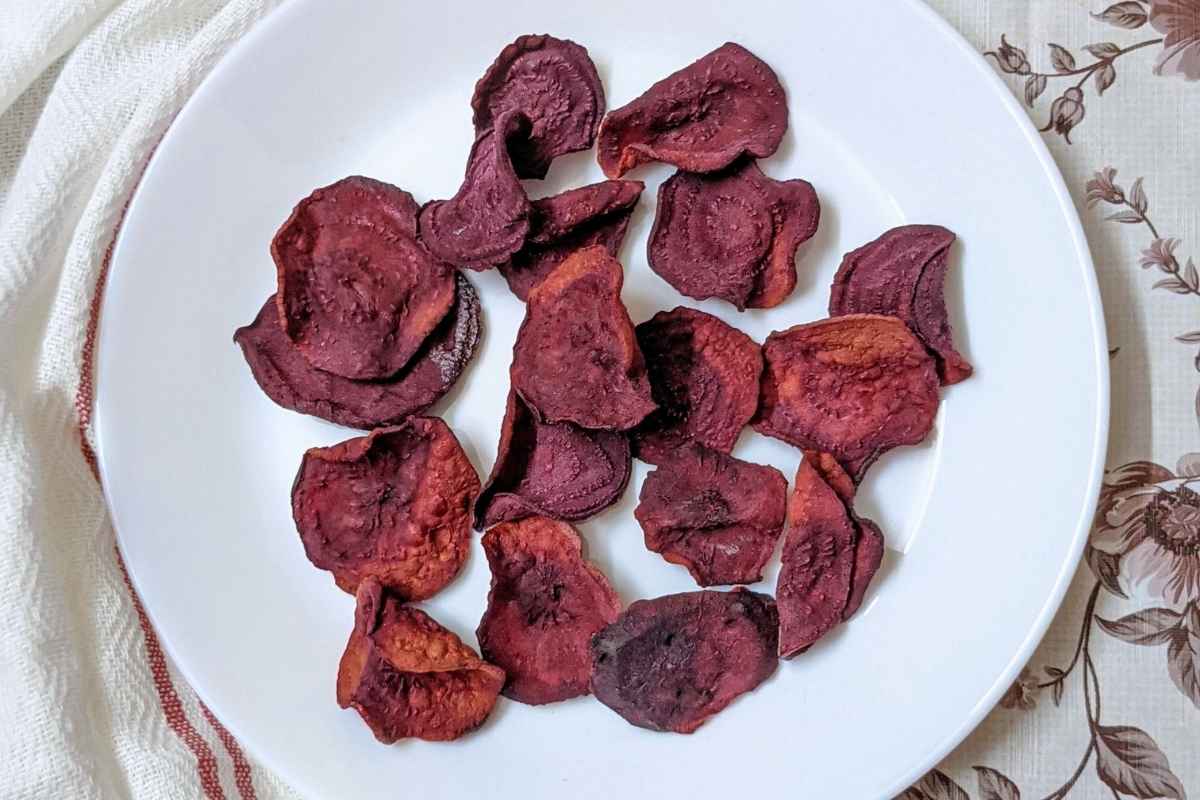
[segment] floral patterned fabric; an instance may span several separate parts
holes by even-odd
[[[1112,358],[1112,419],[1106,475],[1085,558],[1057,618],[1035,654],[988,718],[945,762],[900,796],[908,800],[1004,800],[1044,798],[1200,798],[1200,394],[1200,281],[1195,260],[1200,256],[1200,0],[990,0],[930,0],[981,52],[1023,100],[1060,166],[1084,221],[1103,293]]]

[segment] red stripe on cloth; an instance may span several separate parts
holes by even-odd
[[[257,800],[252,778],[252,773],[250,765],[236,739],[223,725],[202,701],[200,707],[205,718],[214,729],[218,737],[232,760],[235,784],[243,800]]]
[[[135,608],[144,637],[145,649],[161,708],[169,726],[181,739],[196,757],[200,782],[205,796],[211,800],[225,800],[225,795],[220,784],[217,761],[211,749],[188,718],[170,676],[162,649],[139,597],[133,587],[121,553],[114,547],[117,562]]]
[[[205,796],[211,800],[226,800],[220,783],[216,759],[211,748],[188,718],[166,665],[164,653],[139,596],[133,587],[123,558],[118,548],[114,547],[116,560],[138,617],[143,634],[146,654],[160,706],[169,725],[196,757],[199,780]],[[101,482],[97,458],[88,438],[93,412],[95,351],[103,297],[109,274],[113,249],[130,203],[127,199],[103,256],[89,308],[89,314],[81,355],[80,376],[74,403],[76,412],[81,453],[96,480]],[[236,787],[243,800],[257,800],[253,784],[250,765],[236,740],[202,702],[201,711],[214,729],[233,762]]]

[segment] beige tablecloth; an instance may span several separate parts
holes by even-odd
[[[257,798],[293,796],[281,782],[253,763],[167,662],[119,561],[101,495],[90,469],[90,379],[96,298],[103,289],[108,247],[146,159],[178,108],[223,52],[274,5],[253,0],[10,0],[0,5],[0,480],[0,798],[118,797]],[[1200,377],[1200,113],[1200,0],[931,0],[1026,100],[1066,178],[1084,220],[1100,279],[1112,348],[1112,422],[1106,483],[1086,559],[1054,624],[1022,676],[978,730],[906,797],[934,799],[1170,797],[1200,796]],[[1020,503],[1012,503],[1013,525],[1021,525]]]

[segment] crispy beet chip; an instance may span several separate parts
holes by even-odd
[[[679,171],[660,186],[656,216],[647,251],[651,268],[679,292],[695,299],[720,298],[742,310],[747,307],[764,308],[776,306],[789,296],[796,284],[795,256],[798,246],[813,236],[819,223],[820,205],[812,185],[802,180],[777,181],[764,175],[754,161],[746,159],[721,172],[705,175]]]
[[[853,501],[857,488],[854,482],[833,456],[827,453],[812,451],[804,451],[804,459],[820,476],[825,483],[838,495],[857,530],[850,594],[841,616],[843,620],[848,619],[859,608],[871,581],[880,566],[885,547],[882,532],[873,521],[859,517],[853,512]]]
[[[719,171],[745,154],[760,158],[772,155],[779,145],[788,125],[788,114],[783,87],[769,66],[742,46],[728,42],[688,66],[659,81],[634,101],[609,113],[602,122],[598,138],[598,161],[605,174],[614,179],[646,161],[664,161],[691,172]]]
[[[933,225],[907,225],[890,230],[872,242],[846,254],[832,283],[829,307],[830,316],[864,313],[896,316],[906,322],[936,358],[941,382],[947,385],[959,382],[972,375],[973,367],[954,349],[952,329],[948,320],[943,289],[949,250],[955,239],[954,233],[942,227]]]
[[[452,307],[455,293],[453,270],[432,258],[417,240],[417,206],[410,195],[394,186],[367,178],[350,177],[314,192],[299,203],[273,239],[271,250],[278,274],[277,310],[283,330],[312,366],[349,379],[389,378],[405,366]]]
[[[567,421],[592,430],[625,430],[634,427],[654,409],[644,363],[629,317],[620,297],[623,280],[621,265],[600,245],[576,251],[529,293],[526,314],[517,336],[511,369],[512,385],[541,420],[549,422]]]
[[[566,521],[579,521],[595,514],[616,502],[624,492],[631,470],[630,448],[626,435],[620,432],[588,430],[570,423],[544,423],[539,421],[516,392],[510,391],[496,458],[490,475],[475,504],[475,527],[481,530],[497,523],[538,515]]]
[[[763,348],[765,366],[761,386],[760,403],[754,429],[804,449],[822,450],[833,455],[857,482],[876,457],[894,446],[919,443],[931,429],[939,401],[937,372],[932,358],[899,318],[875,315],[849,315],[806,324],[770,334]]]
[[[316,567],[331,571],[338,586],[352,593],[364,578],[375,577],[405,600],[427,599],[447,584],[458,572],[468,553],[470,534],[470,507],[479,489],[479,479],[450,428],[440,418],[410,417],[402,426],[380,429],[326,448],[312,448],[306,452],[292,491],[293,516],[309,559]]]
[[[786,479],[774,468],[746,462],[689,442],[647,476],[643,483],[635,515],[644,532],[647,549],[661,554],[667,561],[685,566],[700,586],[726,585],[757,582],[777,543],[784,524],[787,489]]]
[[[797,471],[792,494],[788,502],[788,522],[776,592],[780,621],[779,656],[789,658],[805,650],[840,622],[851,593],[858,532],[844,502],[806,456]]]
[[[396,424],[413,414],[421,413],[444,395],[454,384],[474,354],[479,336],[479,301],[475,290],[463,275],[457,275],[456,303],[408,365],[393,377],[379,381],[355,381],[314,368],[296,349],[279,326],[275,296],[269,298],[253,322],[235,332],[234,339],[240,346],[256,381],[268,397],[282,407],[322,418],[348,427],[366,429]]]
[[[570,525],[541,517],[532,517],[495,526],[483,536],[482,543],[492,574],[488,603],[476,633],[485,659],[504,669],[508,677],[503,693],[510,698],[533,706],[587,694],[591,669],[590,640],[597,631],[616,620],[621,610],[621,601],[603,574],[583,558],[580,536]]]
[[[635,454],[643,461],[658,464],[689,439],[724,453],[731,451],[741,431],[754,415],[758,405],[759,383],[763,365],[760,347],[749,337],[710,314],[681,306],[671,311],[663,311],[635,328],[638,342],[646,360],[653,398],[658,407],[631,434]]]
[[[603,181],[532,202],[530,233],[524,246],[505,264],[500,265],[499,269],[513,293],[523,300],[527,299],[529,290],[578,249],[601,244],[615,259],[623,240],[634,209],[644,187],[640,181]]]
[[[691,733],[739,696],[754,689],[776,670],[779,617],[774,600],[768,596],[739,588],[729,592],[699,591],[636,601],[613,623],[593,637],[591,690],[598,699],[634,725],[652,730]]]
[[[457,266],[480,270],[502,263],[521,248],[528,232],[530,204],[515,172],[505,144],[528,129],[528,120],[516,111],[501,115],[493,127],[479,133],[471,150],[464,180],[459,190],[450,200],[428,202],[420,211],[419,226],[421,240],[435,256]]]
[[[410,737],[433,741],[453,740],[480,726],[490,713],[505,682],[504,670],[485,662],[456,636],[419,609],[403,605],[397,597],[384,591],[379,581],[368,577],[358,587],[355,626],[340,662],[337,679],[337,702],[343,708],[355,708],[380,742],[387,744]]]
[[[596,70],[585,48],[570,40],[563,40],[547,35],[523,35],[505,47],[476,85],[471,103],[477,136],[489,129],[505,113],[519,111],[531,121],[527,137],[510,142],[509,147],[516,173],[521,178],[544,178],[554,157],[591,148],[605,108],[604,90]]]

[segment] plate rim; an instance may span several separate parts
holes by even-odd
[[[1043,639],[1063,601],[1080,564],[1103,479],[1111,417],[1111,388],[1107,335],[1097,272],[1080,216],[1062,174],[1047,145],[1016,97],[965,36],[924,0],[902,0],[911,12],[931,25],[952,46],[966,54],[1020,130],[1049,181],[1066,222],[1082,274],[1092,332],[1097,383],[1096,424],[1092,434],[1090,475],[1068,553],[1040,610],[1017,650],[999,673],[991,688],[977,701],[965,718],[921,759],[888,788],[887,797],[904,791],[937,765],[975,730],[996,704]],[[121,259],[126,232],[125,217],[139,206],[146,180],[178,131],[177,121],[196,112],[197,100],[208,95],[215,80],[228,68],[234,54],[253,49],[263,32],[287,15],[303,13],[305,3],[284,2],[262,16],[220,56],[171,120],[154,148],[116,226],[108,268],[114,270]],[[217,711],[186,665],[177,658],[172,638],[159,626],[155,611],[141,600],[139,573],[126,556],[118,512],[109,489],[111,473],[104,441],[105,398],[104,359],[97,357],[93,367],[92,435],[101,488],[116,543],[131,584],[157,638],[175,668],[201,702]],[[304,796],[316,797],[308,784],[265,754],[252,739],[222,721],[242,746],[263,767],[279,774],[290,786]],[[96,340],[98,352],[111,347],[111,294],[102,290]]]

